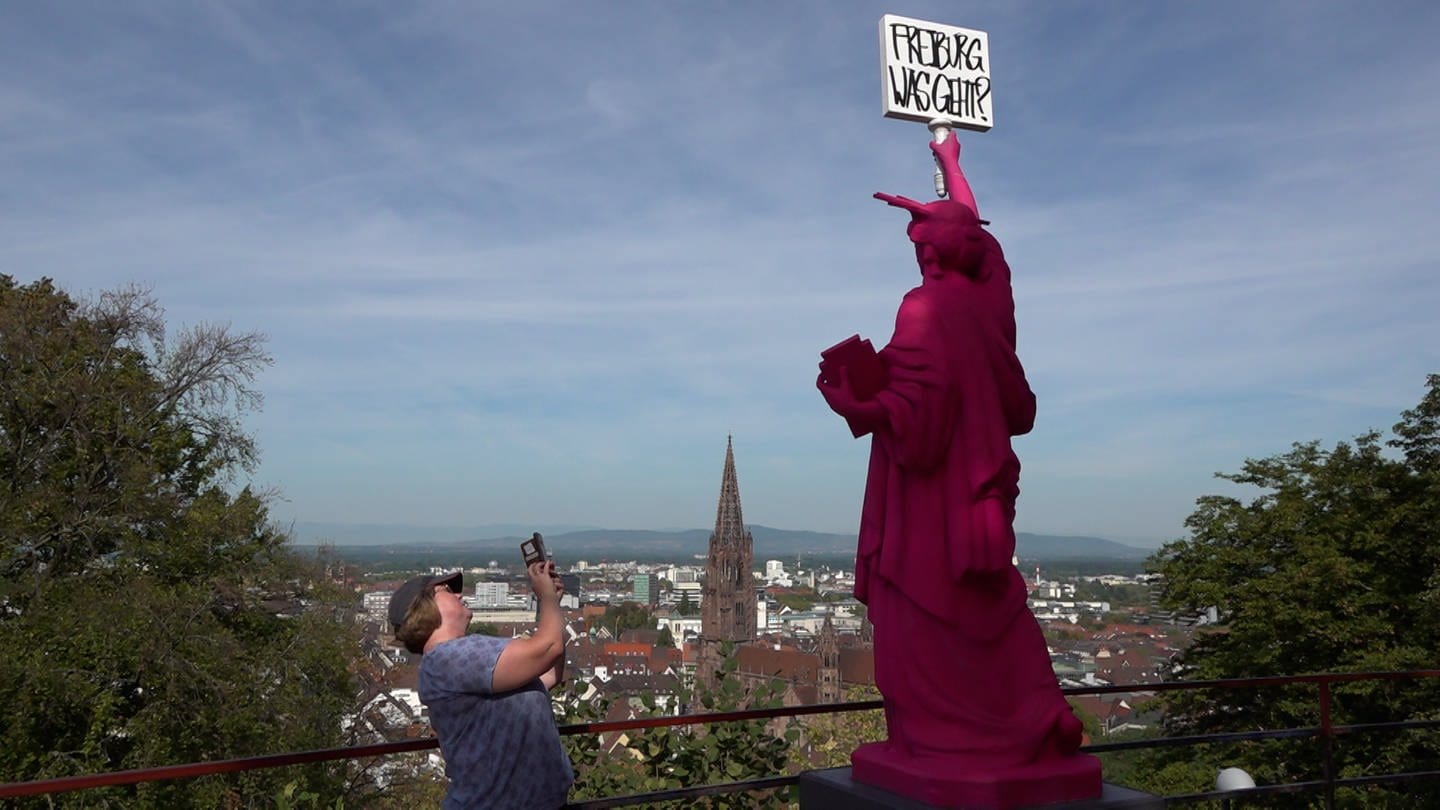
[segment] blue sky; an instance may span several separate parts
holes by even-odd
[[[1420,399],[1425,373],[1440,371],[1440,198],[1439,5],[1392,2],[1383,15],[1358,3],[833,3],[782,3],[16,3],[0,19],[0,270],[27,281],[45,274],[78,294],[134,282],[152,287],[174,326],[213,320],[267,333],[276,364],[261,377],[266,407],[248,420],[264,452],[255,482],[282,490],[272,512],[282,520],[454,526],[504,522],[643,528],[712,524],[727,434],[733,434],[746,520],[783,528],[854,531],[869,444],[853,440],[813,389],[817,351],[856,331],[883,342],[901,296],[917,279],[903,214],[871,199],[872,191],[931,196],[925,126],[881,118],[877,21],[890,12],[989,32],[996,128],[962,136],[965,168],[1013,268],[1021,356],[1041,405],[1035,432],[1016,443],[1024,468],[1017,529],[1153,542],[1178,536],[1197,496],[1227,489],[1211,475],[1309,438],[1332,442],[1389,425]]]

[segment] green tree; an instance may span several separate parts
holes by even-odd
[[[617,639],[625,631],[631,629],[653,629],[656,625],[654,618],[647,608],[635,602],[625,602],[608,607],[600,619],[600,625],[610,629]]]
[[[1148,586],[1136,584],[1107,584],[1096,581],[1079,580],[1076,584],[1075,600],[1084,601],[1103,601],[1110,602],[1113,610],[1130,607],[1144,607],[1148,605],[1149,591]]]
[[[1204,679],[1342,671],[1431,669],[1440,653],[1440,377],[1431,374],[1421,404],[1404,412],[1388,443],[1375,431],[1328,450],[1313,442],[1294,445],[1288,453],[1244,463],[1241,472],[1220,477],[1259,490],[1249,501],[1227,496],[1204,496],[1186,523],[1190,537],[1164,546],[1151,561],[1163,578],[1163,605],[1187,613],[1214,607],[1223,621],[1215,631],[1202,634],[1180,659],[1184,679]],[[1167,733],[1178,734],[1313,726],[1319,724],[1316,687],[1303,686],[1176,693],[1166,700]],[[1440,717],[1440,686],[1433,679],[1417,682],[1365,682],[1338,687],[1333,698],[1333,721],[1345,725]],[[1440,752],[1434,733],[1344,735],[1336,745],[1336,765],[1341,776],[1437,769]],[[1314,742],[1274,742],[1216,748],[1210,764],[1242,766],[1264,784],[1318,779],[1321,761]],[[1353,806],[1440,806],[1440,787],[1422,780],[1401,791],[1378,787],[1339,799]],[[1156,754],[1159,764],[1193,754]]]
[[[1103,726],[1098,718],[1072,698],[1066,699],[1076,717],[1081,720],[1084,734],[1091,741],[1098,741],[1105,733]]]
[[[801,612],[807,611],[814,607],[818,598],[814,590],[806,588],[798,588],[782,591],[776,594],[776,599],[782,606],[789,607],[792,611]]]
[[[289,552],[285,535],[270,524],[264,495],[234,482],[256,462],[256,446],[241,428],[241,416],[261,401],[252,381],[269,360],[261,337],[214,326],[196,326],[167,341],[162,311],[150,296],[132,288],[103,294],[91,302],[75,300],[44,279],[24,286],[0,274],[0,650],[0,774],[24,780],[338,745],[340,721],[350,702],[348,596],[327,587],[313,566]],[[320,765],[60,795],[54,803],[79,806],[267,806],[285,791],[335,796],[343,789],[344,766]]]
[[[797,719],[801,727],[803,744],[792,746],[790,750],[791,767],[798,770],[848,766],[850,754],[857,748],[866,743],[885,740],[888,736],[882,709],[813,715]],[[878,689],[872,685],[846,687],[844,699],[849,704],[881,699]]]
[[[564,740],[578,777],[569,799],[575,801],[769,777],[786,773],[789,748],[800,736],[796,727],[782,729],[758,720],[708,724],[704,726],[660,728],[626,732],[626,743],[610,751],[601,751],[599,738],[592,735],[570,735]],[[736,676],[736,662],[727,649],[716,688],[700,685],[679,697],[682,705],[697,713],[780,707],[785,685],[769,682],[747,691]],[[765,808],[784,805],[790,791],[783,789],[762,794],[739,792],[657,805],[662,807]],[[571,708],[561,723],[591,722],[605,716],[610,704],[602,701]],[[669,713],[650,696],[641,698],[636,716],[658,716]]]

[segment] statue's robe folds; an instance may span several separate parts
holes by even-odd
[[[1036,404],[1015,351],[1015,326],[1008,270],[995,243],[977,278],[951,272],[927,278],[901,301],[893,338],[881,352],[890,380],[876,398],[886,414],[885,426],[875,431],[858,540],[856,596],[867,605],[875,636],[876,680],[885,699],[891,756],[941,759],[979,767],[1023,765],[1074,753],[1080,742],[1080,724],[1059,691],[1042,634],[1027,606],[1024,580],[1011,562],[1016,540],[1013,529],[1020,466],[1009,439],[1031,430]]]

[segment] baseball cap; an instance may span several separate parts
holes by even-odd
[[[444,584],[452,593],[460,593],[463,588],[462,572],[457,571],[448,574],[434,575],[422,575],[410,578],[392,595],[389,603],[388,614],[392,627],[397,630],[404,621],[405,616],[416,597],[434,586]]]

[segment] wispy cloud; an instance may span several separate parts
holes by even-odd
[[[522,520],[636,526],[709,525],[725,435],[734,432],[748,519],[771,525],[853,529],[866,453],[812,391],[817,350],[854,331],[884,340],[900,296],[917,278],[902,215],[868,198],[875,189],[925,197],[930,173],[924,127],[879,119],[875,21],[889,11],[990,30],[995,62],[997,130],[964,138],[966,170],[1013,266],[1022,356],[1042,404],[1036,433],[1019,441],[1025,473],[1021,529],[1157,538],[1176,535],[1195,497],[1218,488],[1210,473],[1305,439],[1339,440],[1393,422],[1440,363],[1434,212],[1440,209],[1439,109],[1431,101],[1440,63],[1426,37],[1440,13],[1418,2],[1387,18],[1344,3],[1186,7],[862,5],[499,4],[426,2],[407,6],[178,3],[72,11],[63,4],[17,6],[0,24],[0,273],[52,277],[81,293],[135,281],[152,285],[174,321],[221,320],[269,333],[277,364],[266,376],[267,410],[252,420],[265,454],[260,479],[285,488],[282,518],[448,524]]]

